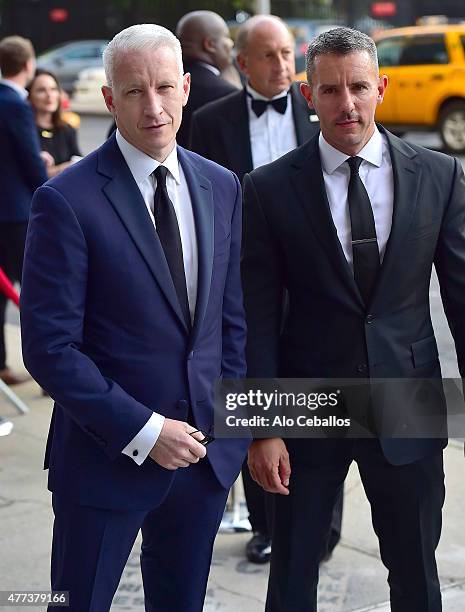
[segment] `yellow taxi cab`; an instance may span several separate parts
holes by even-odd
[[[389,82],[383,103],[379,106],[376,115],[376,120],[397,133],[416,129],[437,131],[446,149],[456,154],[465,152],[465,23],[464,24],[416,26],[386,30],[374,36],[377,47],[380,73],[388,76]]]

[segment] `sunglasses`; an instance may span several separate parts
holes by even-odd
[[[200,430],[196,430],[191,432],[190,433],[191,436],[196,433],[201,433],[205,436],[204,437],[202,440],[197,440],[198,442],[204,446],[206,446],[212,442],[213,442],[215,438],[212,436],[203,434],[204,433]]]

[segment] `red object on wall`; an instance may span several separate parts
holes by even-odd
[[[397,4],[394,2],[376,2],[372,4],[371,11],[373,17],[390,17],[394,16],[397,12]]]
[[[9,299],[11,299],[19,308],[19,296],[17,292],[14,288],[10,281],[1,268],[0,269],[0,291]]]
[[[68,20],[69,14],[68,10],[63,8],[56,8],[49,11],[49,17],[52,22],[58,23],[62,23]]]

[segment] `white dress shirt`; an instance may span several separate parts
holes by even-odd
[[[256,92],[248,83],[245,90],[251,95],[246,95],[249,120],[250,142],[252,155],[253,169],[273,161],[297,147],[297,139],[292,110],[292,98],[288,91],[284,91],[270,99],[273,100],[288,96],[288,101],[285,113],[281,114],[269,105],[259,118],[252,109],[252,98],[266,101],[271,100]]]
[[[21,99],[26,100],[28,96],[28,91],[14,82],[8,79],[4,78],[0,79],[0,84],[7,86],[11,88],[16,91],[21,98]]]
[[[162,165],[168,169],[166,181],[167,191],[174,208],[177,217],[182,245],[185,274],[190,313],[193,321],[197,296],[198,268],[198,252],[192,203],[187,184],[182,168],[178,161],[176,145],[165,160]],[[152,211],[156,186],[156,180],[152,174],[155,170],[161,164],[132,145],[116,130],[116,137],[117,143],[126,162],[143,197],[151,221],[156,228],[154,215]],[[142,429],[121,452],[131,457],[139,466],[143,463],[157,440],[163,426],[165,417],[154,412]]]
[[[374,133],[368,142],[357,155],[363,159],[359,170],[359,174],[368,194],[373,210],[377,239],[381,263],[384,256],[387,242],[391,231],[394,200],[394,188],[392,167],[388,144],[385,136],[375,127]],[[338,237],[348,263],[353,267],[350,214],[348,204],[348,187],[350,176],[350,170],[347,161],[349,156],[331,146],[320,132],[319,141],[319,149],[326,191],[332,216],[337,232]]]

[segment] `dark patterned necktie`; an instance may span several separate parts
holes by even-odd
[[[351,171],[348,189],[348,200],[351,223],[354,277],[366,305],[370,303],[380,266],[380,260],[373,212],[370,200],[364,185],[359,175],[359,170],[362,159],[358,157],[351,157],[347,160]]]
[[[154,198],[154,214],[157,233],[164,251],[173,282],[181,309],[188,327],[190,328],[191,322],[186,283],[181,238],[176,214],[172,203],[168,194],[166,184],[167,168],[160,165],[153,173],[157,182]]]

